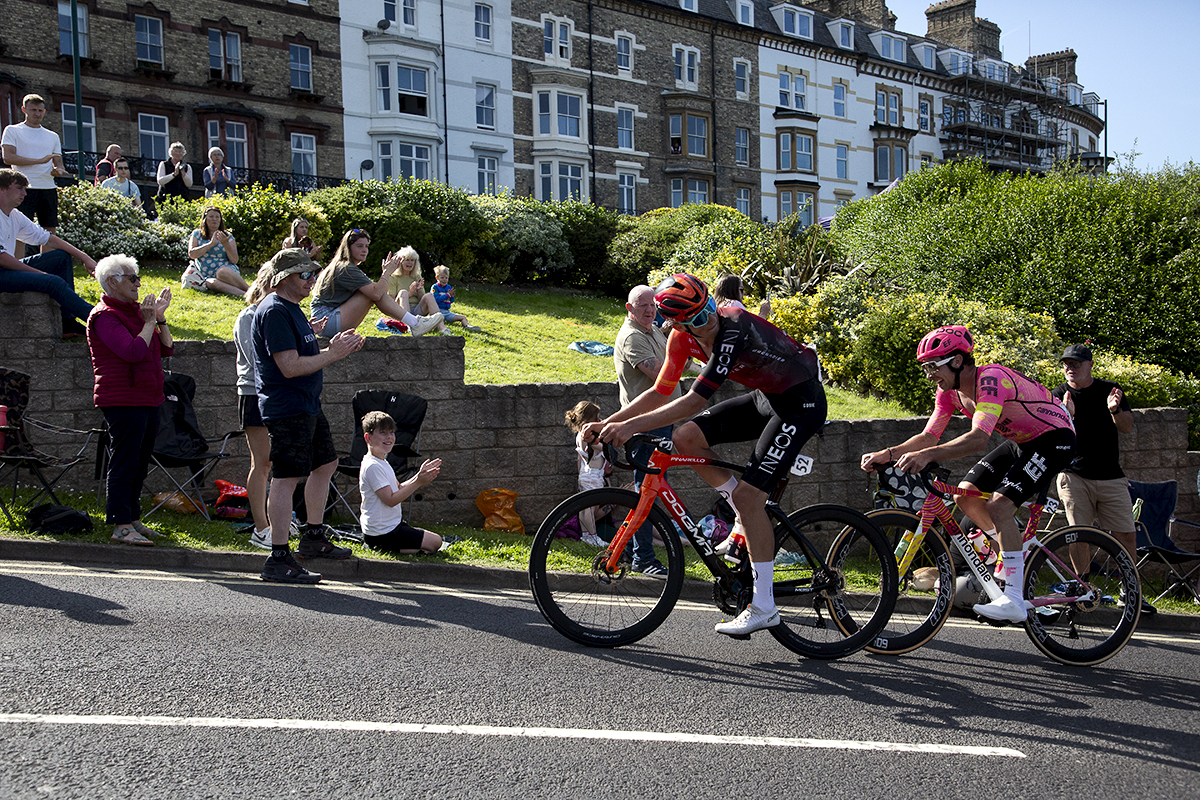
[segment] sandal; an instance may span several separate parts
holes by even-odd
[[[145,537],[133,527],[115,529],[111,538],[113,542],[139,546],[153,546],[153,542]]]
[[[140,521],[140,520],[132,522],[132,528],[145,537],[154,538],[161,538],[164,534],[146,526]]]

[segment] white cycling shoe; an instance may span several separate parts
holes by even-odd
[[[720,623],[714,626],[715,631],[722,634],[737,637],[747,637],[754,632],[779,625],[781,620],[777,609],[768,613],[751,603],[742,613],[732,620]]]
[[[1025,621],[1027,617],[1027,611],[1024,603],[1018,604],[1006,595],[1002,595],[1001,597],[986,604],[977,604],[972,607],[975,613],[990,620],[1014,623],[1020,623]]]

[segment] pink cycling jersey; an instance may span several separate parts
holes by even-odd
[[[1063,428],[1074,431],[1072,418],[1046,387],[1016,371],[998,364],[990,364],[978,368],[975,383],[976,387],[972,427],[984,430],[989,435],[994,431],[1018,444],[1027,442],[1053,430]],[[959,391],[944,391],[939,388],[935,400],[935,408],[923,432],[940,440],[952,415],[956,410],[968,414]]]

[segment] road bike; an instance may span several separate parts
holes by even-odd
[[[693,521],[684,504],[666,480],[665,472],[676,465],[714,466],[741,472],[745,465],[674,453],[672,441],[639,434],[626,443],[626,462],[620,462],[611,446],[605,451],[613,465],[646,473],[639,493],[621,488],[597,488],[573,495],[553,509],[539,528],[532,543],[529,569],[531,589],[538,607],[549,623],[565,637],[587,646],[614,647],[638,641],[662,624],[681,596],[685,569],[681,531],[713,576],[713,602],[731,617],[743,611],[752,599],[752,570],[746,554],[736,566],[727,563]],[[841,658],[857,651],[878,637],[893,609],[898,589],[898,569],[884,533],[862,513],[838,505],[816,504],[786,515],[778,502],[789,479],[786,475],[770,494],[766,508],[773,525],[775,544],[774,595],[782,623],[768,630],[782,645],[803,656],[821,659]],[[646,525],[661,539],[668,571],[664,579],[631,572],[628,556],[631,538]],[[594,508],[598,533],[610,542],[604,549],[579,541],[575,521],[582,510]],[[643,440],[656,443],[648,464],[634,461],[631,446]],[[801,456],[790,472],[807,475],[813,459]]]
[[[1049,532],[1037,530],[1047,500],[1044,490],[1031,505],[1024,533],[1025,575],[1024,596],[1030,611],[1023,626],[1036,648],[1062,664],[1086,666],[1104,662],[1122,649],[1135,630],[1141,607],[1140,584],[1135,564],[1123,547],[1105,531],[1085,526],[1068,526]],[[895,655],[910,652],[932,639],[950,616],[959,580],[947,538],[959,553],[969,575],[979,587],[978,597],[981,603],[998,598],[1002,592],[992,572],[954,518],[946,501],[953,496],[990,498],[990,493],[948,485],[949,473],[933,463],[920,473],[927,492],[920,514],[887,508],[868,514],[889,539],[902,578],[900,599],[888,625],[866,648],[873,653]],[[880,466],[880,485],[902,492]],[[1085,565],[1083,574],[1076,573],[1075,564]],[[1118,607],[1117,598],[1124,597],[1124,608]]]

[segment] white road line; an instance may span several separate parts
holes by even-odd
[[[36,714],[11,714],[0,714],[0,723],[46,725],[178,727],[347,731],[504,737],[661,742],[731,746],[803,748],[1022,758],[1026,755],[1018,750],[999,747],[961,746],[930,743],[896,743],[892,742],[694,734],[678,732],[626,731],[619,730],[469,725],[447,725],[361,721],[150,716]]]

